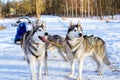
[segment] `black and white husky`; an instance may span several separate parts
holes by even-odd
[[[25,54],[27,62],[28,62],[30,68],[31,76],[31,80],[41,80],[42,72],[42,67],[44,63],[45,66],[45,73],[46,75],[48,71],[47,68],[47,54],[46,50],[47,52],[46,48],[47,49],[46,45],[47,37],[48,34],[45,29],[45,24],[43,23],[39,23],[41,24],[34,24],[31,31],[29,31],[26,33],[25,33],[21,42],[21,46]],[[36,62],[38,62],[38,74],[36,79],[36,77]]]

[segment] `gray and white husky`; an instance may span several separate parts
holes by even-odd
[[[97,70],[99,73],[99,75],[102,75],[103,73],[103,63],[105,63],[108,67],[110,64],[110,63],[107,56],[106,52],[106,48],[105,43],[102,39],[98,37],[94,37],[93,35],[89,36],[85,36],[83,35],[83,31],[81,26],[79,22],[77,22],[79,23],[75,25],[71,23],[70,24],[70,25],[68,29],[68,31],[66,35],[66,52],[68,53],[66,53],[69,60],[70,60],[71,68],[70,75],[69,73],[68,77],[73,77],[74,75],[75,69],[74,65],[76,58],[78,61],[78,77],[75,79],[80,80],[82,80],[82,73],[83,65],[83,61],[86,56],[90,56],[94,59],[97,64]]]
[[[45,66],[45,73],[46,75],[48,71],[47,66],[47,52],[46,48],[47,49],[46,45],[47,37],[48,34],[45,29],[45,25],[44,23],[40,23],[38,24],[33,24],[32,30],[31,30],[24,34],[23,38],[21,42],[21,46],[24,52],[28,63],[30,68],[31,76],[31,80],[41,80],[42,72],[42,67],[44,63]],[[36,78],[36,64],[37,66],[36,62],[38,62],[38,74]]]
[[[67,59],[65,55],[63,54],[65,53],[63,47],[64,41],[64,37],[63,37],[59,35],[48,35],[48,41],[50,41],[47,46],[47,49],[50,50],[51,53],[54,53],[56,49],[57,49],[57,50],[60,55],[64,60],[65,61],[67,61]],[[54,57],[56,57],[55,54]]]

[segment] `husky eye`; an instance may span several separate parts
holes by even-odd
[[[75,29],[74,31],[76,31]]]
[[[37,30],[40,31],[42,30]]]

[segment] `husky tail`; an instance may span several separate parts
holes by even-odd
[[[110,62],[107,55],[106,53],[103,59],[104,63],[108,66],[110,65]]]

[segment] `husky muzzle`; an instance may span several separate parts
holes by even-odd
[[[44,32],[46,33],[43,35],[48,36],[48,32]]]
[[[41,39],[43,42],[47,42],[47,38],[48,34],[46,31],[44,34],[46,36],[38,36],[40,40]]]
[[[82,33],[79,33],[79,37],[83,36],[82,35]]]

